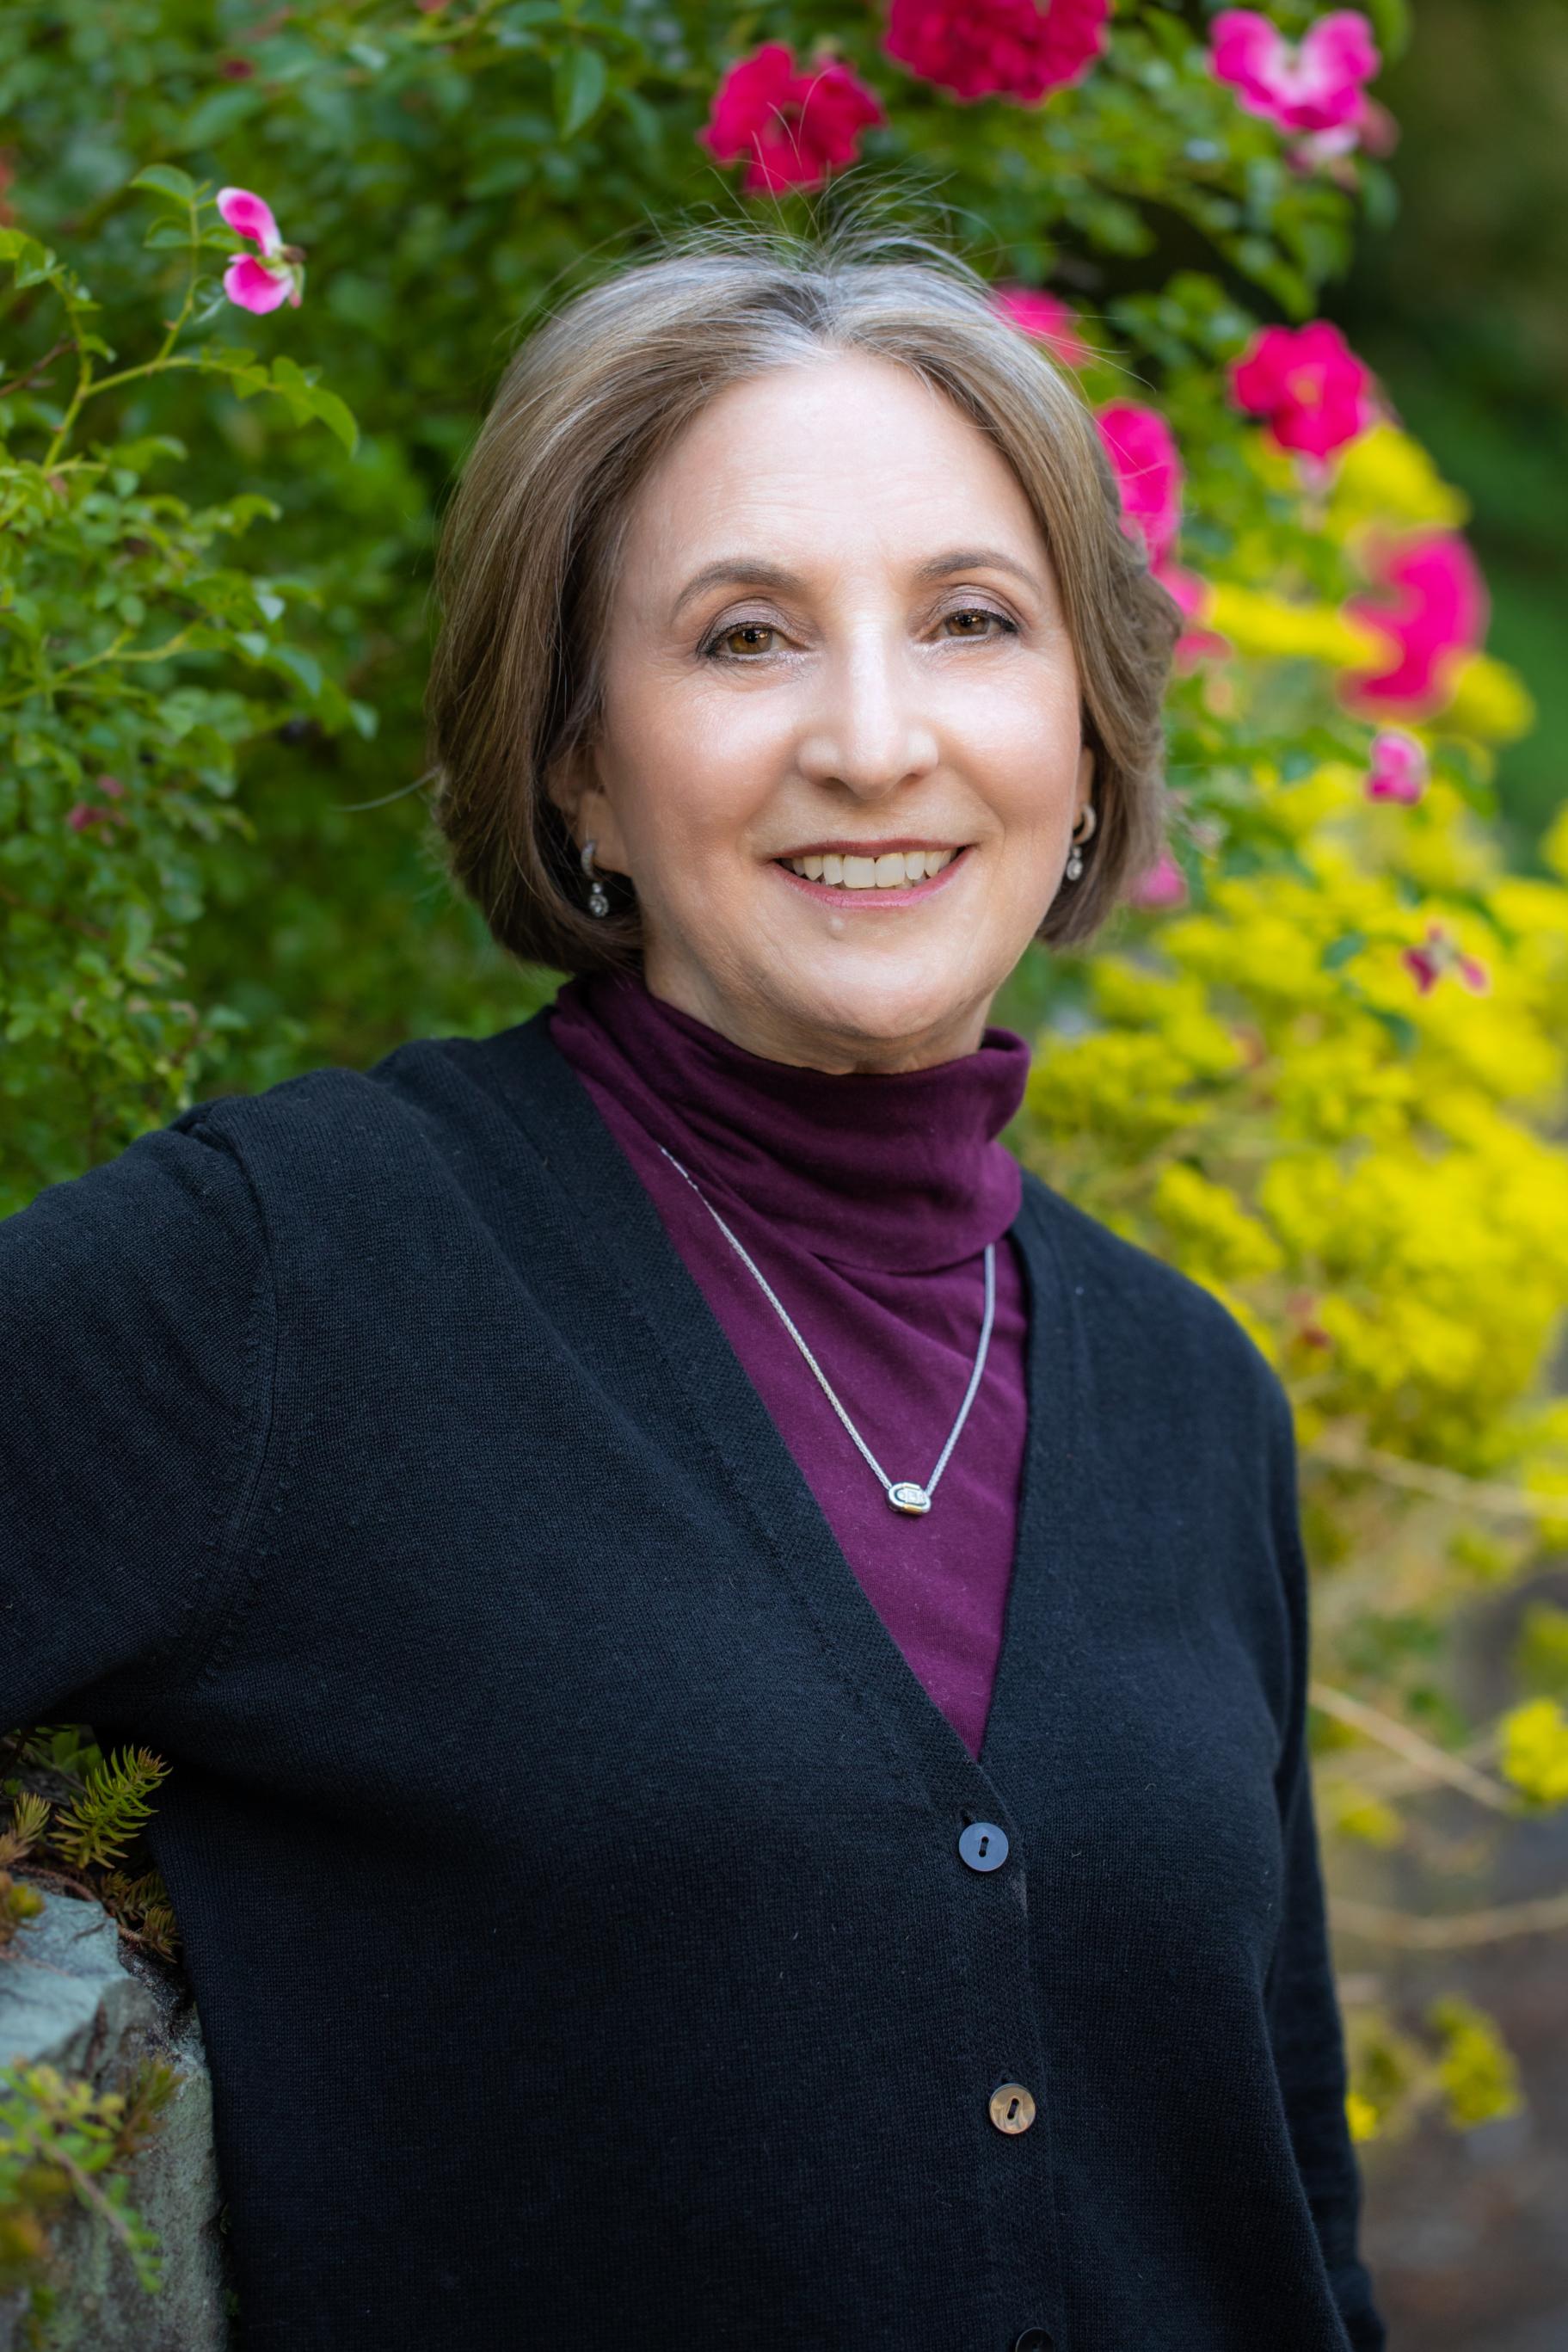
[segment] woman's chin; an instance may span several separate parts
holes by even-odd
[[[791,975],[796,984],[775,998],[775,1014],[804,1044],[815,1038],[852,1051],[859,1046],[896,1058],[901,1048],[917,1052],[935,1045],[935,1059],[974,1048],[991,991],[978,990],[968,974],[945,988],[929,968],[900,974],[880,970],[857,972],[840,964],[819,976],[815,985],[800,986],[801,974]],[[976,1039],[952,1044],[972,1028]]]

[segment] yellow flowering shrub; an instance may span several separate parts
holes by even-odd
[[[1406,1843],[1410,1813],[1435,1787],[1467,1790],[1486,1820],[1568,1802],[1568,1612],[1531,1612],[1527,1697],[1490,1726],[1468,1722],[1445,1672],[1450,1632],[1462,1606],[1531,1572],[1544,1546],[1568,1540],[1568,1402],[1548,1392],[1546,1370],[1568,1297],[1568,808],[1542,844],[1543,874],[1508,872],[1491,819],[1494,749],[1531,723],[1530,696],[1511,672],[1474,646],[1447,667],[1439,707],[1399,724],[1402,796],[1375,791],[1380,713],[1357,710],[1354,681],[1375,665],[1378,634],[1347,594],[1396,532],[1456,530],[1467,509],[1418,446],[1384,419],[1350,443],[1330,481],[1304,478],[1264,438],[1221,486],[1199,618],[1214,639],[1188,662],[1173,699],[1177,866],[1095,950],[1055,971],[1045,1000],[1017,1148],[1049,1182],[1220,1297],[1281,1373],[1295,1404],[1313,1601],[1314,1753],[1331,1885],[1342,1842],[1381,1851]],[[1436,2002],[1411,2033],[1353,1976],[1345,2007],[1354,2072],[1347,2115],[1357,2140],[1397,2135],[1427,2105],[1463,2129],[1519,2103],[1512,2063],[1490,2021],[1458,2000]],[[1396,1946],[1469,1941],[1492,1930],[1341,1901],[1340,1926]],[[1201,462],[1187,490],[1193,540],[1206,525]]]

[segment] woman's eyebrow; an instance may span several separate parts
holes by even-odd
[[[1000,550],[981,547],[950,550],[929,559],[917,567],[915,576],[922,580],[938,579],[956,571],[998,569],[1008,572],[1040,592],[1044,584],[1031,568]]]
[[[783,593],[799,593],[804,584],[799,575],[768,560],[740,554],[718,558],[702,568],[684,585],[672,608],[671,619],[676,618],[689,602],[708,588],[723,583],[769,587]]]
[[[766,559],[742,553],[719,557],[700,569],[684,586],[672,607],[671,619],[676,619],[688,603],[707,589],[721,584],[766,587],[788,593],[800,593],[806,584],[799,574]],[[998,549],[960,548],[943,551],[926,559],[915,568],[913,578],[921,581],[936,580],[956,572],[990,568],[1010,572],[1041,593],[1043,584],[1033,570]]]

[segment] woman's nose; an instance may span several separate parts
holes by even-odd
[[[844,786],[861,797],[876,797],[935,768],[939,757],[936,730],[925,708],[920,681],[896,649],[863,643],[823,668],[820,703],[803,730],[797,758],[801,773],[813,782]]]

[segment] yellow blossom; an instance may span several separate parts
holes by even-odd
[[[1568,1717],[1556,1701],[1542,1696],[1513,1710],[1503,1718],[1501,1768],[1505,1777],[1532,1801],[1548,1808],[1568,1803]]]

